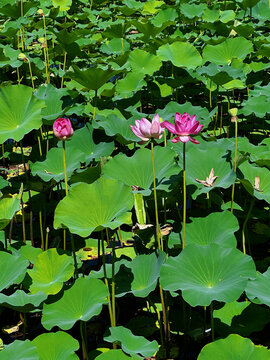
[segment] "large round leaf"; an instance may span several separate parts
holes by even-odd
[[[237,360],[270,360],[270,352],[267,348],[259,346],[255,346],[250,339],[241,337],[241,336],[235,334],[231,334],[225,339],[221,339],[206,345],[202,350],[199,355],[198,360]]]
[[[44,101],[38,100],[33,94],[32,88],[22,85],[11,85],[13,86],[2,87],[0,90],[0,143],[4,143],[6,140],[11,138],[17,141],[19,141],[29,132],[34,129],[38,129],[42,124],[41,110],[45,105]]]
[[[157,51],[157,55],[164,61],[171,61],[175,66],[180,67],[185,67],[188,69],[193,69],[201,65],[202,65],[202,60],[201,56],[197,50],[194,46],[187,42],[186,43],[182,42],[175,42],[172,44],[168,44],[162,45]]]
[[[73,274],[74,270],[73,260],[71,256],[67,256],[66,254],[60,255],[58,254],[56,249],[52,248],[39,254],[34,264],[33,269],[27,271],[31,277],[33,282],[30,287],[30,291],[34,294],[42,290],[47,295],[51,294],[55,294],[59,292],[63,286],[63,282],[69,280]]]
[[[248,283],[246,289],[246,293],[249,299],[253,300],[255,299],[256,303],[258,299],[260,303],[270,306],[270,285],[269,287],[270,279],[270,266],[267,271],[265,273],[261,274],[262,273],[257,272],[257,276],[254,280],[248,281]]]
[[[21,341],[19,340],[15,340],[14,342],[4,347],[4,348],[5,349],[0,351],[0,359],[3,360],[34,360],[40,360],[39,356],[38,355],[36,347],[32,344],[30,340]]]
[[[17,197],[13,197],[11,198],[4,198],[0,199],[0,230],[4,229],[8,224],[15,214],[16,212],[20,210],[20,199]]]
[[[84,277],[77,279],[74,285],[69,289],[65,291],[63,297],[55,303],[47,304],[44,305],[42,320],[42,325],[48,330],[55,326],[58,326],[62,329],[67,330],[71,328],[77,320],[87,321],[101,312],[103,304],[107,303],[106,297],[108,296],[108,291],[106,286],[101,280],[97,279]]]
[[[70,191],[68,196],[61,200],[56,208],[55,212],[54,227],[57,228],[64,226],[68,227],[70,231],[84,237],[88,236],[97,228],[108,227],[113,229],[124,223],[130,223],[132,214],[128,211],[133,207],[133,197],[130,188],[121,182],[114,180],[102,178],[89,185],[84,183],[75,184]]]
[[[224,247],[236,247],[236,240],[234,234],[239,228],[239,225],[236,217],[232,213],[228,211],[217,213],[212,213],[206,217],[202,218],[191,218],[191,223],[186,224],[186,245],[194,244],[203,245],[208,245],[212,243],[216,243]]]
[[[137,186],[144,195],[150,195],[153,188],[153,183],[152,160],[151,150],[143,148],[136,151],[132,157],[128,157],[124,154],[120,154],[116,156],[106,164],[103,170],[104,176],[110,178],[123,181],[126,184],[130,186]],[[172,189],[172,184],[176,179],[180,171],[178,166],[174,163],[174,152],[170,149],[157,146],[154,149],[155,173],[156,177],[157,189],[168,190]]]
[[[73,338],[72,336],[67,333],[60,331],[54,333],[48,333],[42,334],[35,338],[32,342],[36,347],[40,360],[79,360],[79,358],[74,352],[78,350],[80,346],[78,341]]]
[[[99,360],[116,360],[114,359],[121,360],[138,360],[142,358],[134,355],[130,356],[126,355],[121,349],[111,349],[101,354],[94,359]]]
[[[18,311],[24,312],[33,310],[36,307],[40,305],[42,301],[44,301],[47,297],[46,293],[40,292],[39,292],[35,294],[28,294],[26,293],[22,290],[17,290],[16,292],[11,295],[5,295],[1,293],[0,294],[0,304],[7,307],[14,309]]]
[[[133,71],[138,72],[149,75],[151,75],[161,67],[162,63],[162,62],[159,57],[140,49],[136,49],[130,53],[129,58],[129,62]]]
[[[111,342],[119,341],[123,350],[127,353],[132,355],[140,354],[145,357],[149,357],[153,356],[158,349],[158,344],[155,340],[151,342],[141,336],[134,336],[130,330],[122,326],[116,327],[110,327],[110,335],[104,338],[106,341]]]
[[[242,37],[238,37],[234,38],[228,38],[223,42],[217,45],[206,45],[203,51],[203,55],[204,61],[209,61],[218,65],[225,65],[230,64],[233,58],[238,58],[244,60],[247,55],[252,52],[253,48],[252,42]]]
[[[0,291],[8,287],[13,284],[17,284],[21,282],[23,279],[26,273],[27,267],[29,265],[29,261],[22,256],[11,255],[11,254],[1,251],[0,254],[0,262],[1,266],[0,279]]]
[[[163,289],[172,291],[181,290],[184,299],[192,306],[207,306],[214,300],[229,302],[236,300],[242,293],[246,286],[248,279],[256,276],[255,267],[254,263],[251,257],[245,255],[236,249],[230,248],[224,248],[216,244],[211,244],[207,246],[202,246],[195,244],[191,244],[184,249],[177,257],[170,257],[161,268],[161,274],[160,279]]]

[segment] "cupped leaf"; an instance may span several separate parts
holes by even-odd
[[[267,271],[262,274],[258,272],[256,278],[253,280],[248,281],[248,283],[246,289],[246,293],[249,299],[251,300],[255,300],[255,302],[259,302],[266,305],[270,306],[270,289],[269,285],[270,279],[270,266]]]
[[[59,7],[59,10],[62,11],[68,11],[70,8],[72,4],[72,0],[52,0],[52,5],[57,8]]]
[[[42,117],[41,112],[45,105],[44,101],[37,99],[33,94],[32,88],[22,85],[12,85],[0,88],[0,143],[3,143],[10,138],[19,141],[29,132],[34,129],[38,129],[42,124]]]
[[[215,359],[224,360],[268,360],[270,357],[270,352],[267,348],[260,346],[255,346],[250,339],[241,337],[241,336],[234,334],[230,334],[226,339],[222,339],[218,340],[206,345],[202,350],[199,355],[198,360],[217,360]]]
[[[248,279],[256,276],[254,262],[250,257],[233,248],[224,248],[216,244],[211,244],[207,246],[202,246],[195,244],[191,244],[182,251],[179,256],[173,258],[171,257],[162,265],[160,279],[163,289],[172,291],[181,290],[184,299],[192,306],[207,306],[214,300],[229,302],[236,300],[242,293],[246,286]]]
[[[69,289],[65,291],[63,297],[55,303],[47,304],[44,305],[42,320],[42,325],[48,330],[55,326],[59,326],[61,329],[66,330],[70,329],[78,320],[87,321],[101,312],[103,304],[107,303],[106,297],[108,296],[108,291],[106,286],[101,280],[97,279],[84,277],[85,278],[78,278],[73,286]]]
[[[0,304],[7,307],[23,312],[30,311],[39,306],[47,297],[46,293],[40,292],[39,292],[35,294],[28,294],[26,293],[22,290],[17,290],[16,292],[8,296],[1,293],[0,294]]]
[[[140,49],[136,49],[130,53],[129,58],[129,62],[133,71],[149,75],[153,75],[154,72],[160,69],[162,62],[158,56],[152,54]]]
[[[186,224],[186,245],[194,244],[203,245],[208,245],[212,243],[216,243],[224,247],[236,247],[236,239],[234,233],[239,229],[239,225],[236,217],[232,213],[228,211],[217,213],[212,213],[206,217],[202,218],[191,218],[191,223]]]
[[[237,37],[235,38],[228,38],[223,42],[219,44],[215,45],[206,45],[203,51],[203,57],[204,61],[209,61],[218,65],[222,65],[231,64],[233,58],[238,58],[244,60],[248,54],[252,53],[253,47],[252,42],[242,37]]]
[[[186,43],[182,42],[175,42],[172,44],[166,44],[161,46],[157,51],[157,55],[164,61],[171,61],[175,66],[180,67],[185,67],[188,69],[193,69],[201,65],[202,65],[202,59],[200,54],[196,48],[191,44],[187,42]]]
[[[131,355],[136,354],[141,354],[142,356],[149,357],[153,356],[158,349],[158,344],[155,340],[150,342],[141,336],[134,336],[130,330],[122,326],[116,327],[110,327],[110,335],[104,338],[106,341],[111,342],[119,341],[123,350],[127,353]]]
[[[27,271],[31,277],[33,282],[30,287],[30,291],[34,294],[42,290],[46,295],[58,293],[62,288],[63,282],[69,280],[73,274],[74,270],[73,260],[72,257],[65,254],[59,255],[55,247],[43,252],[38,255],[34,265],[33,269]]]
[[[78,350],[80,346],[78,341],[73,338],[72,336],[67,333],[60,331],[54,333],[48,333],[42,334],[35,338],[32,342],[36,347],[40,360],[79,360],[79,358],[74,352]]]
[[[1,251],[0,254],[1,271],[0,274],[0,291],[1,291],[6,288],[13,284],[17,284],[21,282],[23,279],[26,273],[27,267],[29,265],[29,261],[22,256],[12,255],[8,253]]]
[[[130,356],[126,355],[121,349],[111,349],[101,354],[94,359],[99,360],[116,360],[114,359],[121,360],[137,360],[142,358],[134,355]]]
[[[123,154],[120,154],[116,156],[105,165],[103,171],[104,176],[110,178],[123,181],[126,185],[138,187],[141,192],[145,195],[149,195],[153,189],[153,183],[152,160],[151,150],[143,148],[136,151],[132,157],[128,157]],[[180,171],[174,160],[174,153],[172,149],[155,146],[154,150],[155,172],[157,189],[168,191],[173,187],[173,183],[177,180],[177,176]]]
[[[3,351],[2,349],[0,352],[0,359],[3,360],[23,360],[21,359],[28,360],[40,360],[36,348],[30,340],[20,341],[22,340],[15,340],[14,342],[10,344],[5,346]]]
[[[9,198],[4,198],[0,199],[0,230],[4,229],[8,224],[15,214],[16,212],[20,210],[20,200],[16,195],[15,197]]]
[[[69,192],[69,196],[60,201],[55,210],[54,227],[57,228],[64,226],[68,227],[72,233],[85,237],[91,234],[95,229],[99,229],[107,227],[113,229],[125,223],[130,223],[132,214],[128,211],[133,207],[133,196],[129,187],[118,181],[110,179],[101,178],[90,185],[83,183],[75,184]]]

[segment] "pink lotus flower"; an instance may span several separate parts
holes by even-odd
[[[188,135],[195,135],[202,129],[204,125],[200,124],[199,125],[199,121],[196,121],[196,115],[191,116],[187,113],[183,113],[183,115],[179,114],[180,113],[175,113],[175,125],[167,121],[162,122],[161,127],[164,127],[177,136],[171,140],[174,144],[180,141],[184,143],[188,142],[190,140],[192,143],[199,144],[199,142],[193,138]]]
[[[161,127],[159,115],[157,114],[156,114],[151,122],[145,118],[143,118],[140,120],[135,120],[135,126],[131,124],[131,129],[134,134],[142,140],[139,144],[143,144],[147,142],[148,140],[153,139],[161,139],[162,135],[165,129]]]
[[[60,140],[65,140],[71,137],[72,136],[74,131],[73,130],[70,120],[67,118],[59,118],[54,122],[53,127],[53,131],[55,136]]]

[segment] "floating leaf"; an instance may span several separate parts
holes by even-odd
[[[107,303],[106,297],[108,296],[108,291],[106,286],[101,280],[92,278],[85,277],[83,278],[78,278],[73,286],[69,289],[65,291],[63,297],[55,303],[48,304],[44,304],[42,320],[42,325],[48,330],[55,326],[59,326],[61,329],[66,330],[70,329],[78,320],[87,321],[101,312],[103,304]]]
[[[207,246],[202,246],[195,244],[191,244],[184,249],[177,257],[170,258],[162,265],[160,279],[163,289],[173,291],[182,290],[183,298],[192,306],[207,306],[214,300],[226,302],[231,302],[237,299],[245,289],[248,279],[255,276],[255,267],[254,263],[250,257],[233,248],[224,248],[216,244],[211,244]]]
[[[65,255],[67,254],[59,255],[56,249],[52,248],[39,254],[35,262],[33,269],[27,271],[31,277],[33,282],[30,287],[30,291],[34,294],[42,290],[46,295],[59,293],[58,292],[62,289],[63,283],[71,278],[73,274],[74,270],[73,260],[71,256]]]

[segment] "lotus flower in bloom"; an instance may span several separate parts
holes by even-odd
[[[59,118],[54,122],[53,127],[53,131],[55,136],[60,140],[65,140],[71,137],[72,136],[74,131],[73,130],[70,120],[67,118]]]
[[[200,124],[199,125],[199,121],[196,121],[196,115],[191,116],[187,113],[183,113],[183,115],[179,114],[180,113],[175,113],[175,125],[167,121],[165,121],[161,123],[161,127],[164,127],[177,136],[171,140],[174,144],[180,141],[183,143],[190,141],[196,144],[200,143],[189,135],[195,135],[202,129],[204,125]]]
[[[148,140],[153,139],[161,139],[162,135],[165,129],[161,127],[159,115],[157,114],[156,114],[151,122],[145,118],[143,118],[140,120],[135,120],[135,126],[131,124],[131,129],[134,134],[142,140],[139,144],[143,144],[147,142]]]

